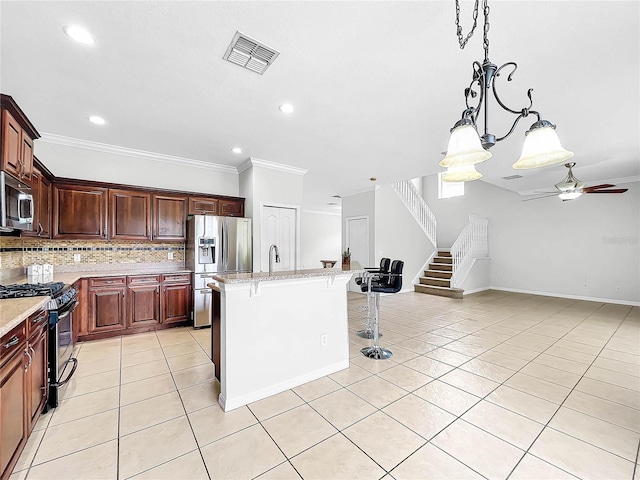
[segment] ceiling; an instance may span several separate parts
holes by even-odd
[[[13,96],[40,132],[236,167],[252,157],[309,170],[304,177],[304,208],[326,211],[335,194],[344,195],[372,187],[371,176],[380,184],[436,173],[448,140],[449,130],[464,109],[463,92],[471,80],[472,62],[483,58],[481,24],[465,50],[460,49],[456,38],[454,1],[292,1],[254,1],[208,2],[168,1],[0,2],[0,91]],[[575,152],[575,176],[589,184],[603,180],[638,180],[640,173],[640,1],[502,1],[491,1],[490,59],[498,65],[513,60],[520,66],[511,83],[500,77],[500,97],[515,110],[527,106],[526,90],[533,87],[534,108],[555,124],[564,147]],[[527,128],[536,118],[523,119],[512,136],[492,148],[493,158],[478,166],[486,182],[521,193],[552,186],[566,175],[563,165],[524,171],[513,170]],[[262,76],[221,59],[237,30],[281,52],[279,58]],[[63,32],[63,26],[73,23],[84,25],[98,41],[90,48],[71,41]],[[500,136],[508,130],[513,116],[493,106],[490,119],[493,132]],[[465,32],[471,25],[473,1],[461,1],[461,16]],[[98,127],[86,121],[93,113],[107,118],[108,126]],[[287,101],[296,107],[294,114],[284,115],[277,107]],[[524,178],[508,181],[501,178],[518,173]],[[235,145],[244,148],[242,156],[230,152]]]

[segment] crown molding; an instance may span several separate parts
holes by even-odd
[[[250,157],[237,168],[237,172],[240,174],[247,170],[251,167],[256,166],[298,175],[302,176],[306,174],[308,170],[274,162],[264,160],[253,157]]]
[[[165,163],[177,164],[218,171],[231,174],[238,174],[238,170],[234,167],[181,157],[151,152],[95,142],[69,137],[48,133],[42,133],[41,138],[37,141],[41,142],[106,153],[150,160]]]
[[[360,194],[372,191],[376,191],[380,189],[383,185],[372,185],[370,186],[369,186],[353,190],[338,194],[340,198],[342,198]]]

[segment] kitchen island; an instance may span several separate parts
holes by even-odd
[[[228,411],[349,367],[348,315],[347,310],[347,285],[353,274],[364,271],[356,264],[343,268],[287,271],[270,274],[265,273],[214,275],[215,283],[209,284],[213,291],[212,314],[212,356],[216,377],[220,382],[219,404]]]

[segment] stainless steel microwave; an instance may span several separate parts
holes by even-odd
[[[31,230],[33,221],[34,209],[34,203],[30,187],[4,172],[0,172],[0,231],[25,230]]]

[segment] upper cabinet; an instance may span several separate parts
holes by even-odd
[[[53,191],[53,213],[52,217],[53,229],[52,239],[107,239],[107,211],[108,189],[104,188],[79,185],[54,184]]]
[[[219,200],[214,198],[190,196],[189,199],[189,215],[218,215],[218,208]]]
[[[0,93],[2,143],[1,148],[1,169],[24,183],[30,184],[32,180],[34,140],[41,136],[12,98]]]
[[[155,194],[153,196],[153,239],[164,241],[186,241],[187,196],[178,196]]]
[[[220,209],[219,210],[219,215],[225,216],[242,217],[244,216],[244,199],[221,199],[219,202]]]
[[[128,240],[151,240],[151,194],[145,192],[130,190],[109,189],[109,213],[110,223],[109,238],[113,239]]]
[[[27,236],[31,236],[43,238],[50,238],[51,234],[51,183],[40,169],[34,164],[32,175],[32,179],[31,184],[32,188],[31,192],[34,200],[34,214],[32,226],[32,230],[28,231],[23,231],[22,235]]]

